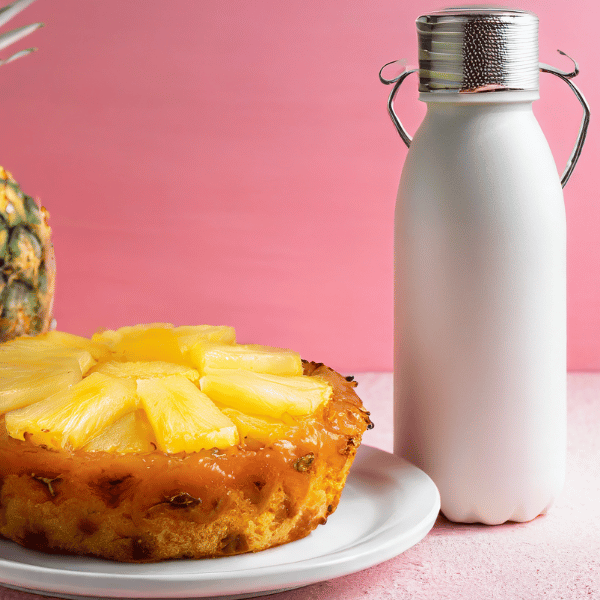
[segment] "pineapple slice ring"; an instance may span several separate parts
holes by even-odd
[[[24,546],[46,552],[83,554],[128,562],[148,562],[181,558],[202,558],[258,551],[302,538],[320,524],[336,509],[347,475],[365,430],[373,425],[354,389],[355,383],[322,364],[303,361],[293,351],[237,344],[232,327],[214,326],[175,327],[169,324],[150,324],[96,334],[91,340],[63,334],[28,339],[29,359],[24,361],[22,343],[0,346],[0,371],[14,376],[0,379],[0,399],[7,398],[0,422],[0,534]],[[41,375],[52,377],[50,389],[39,381]],[[76,378],[60,377],[61,369],[76,373]],[[47,350],[51,342],[60,350]]]

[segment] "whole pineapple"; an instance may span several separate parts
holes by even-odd
[[[50,239],[51,231],[47,221],[48,213],[43,207],[39,207],[31,197],[23,193],[11,174],[0,166],[0,342],[22,335],[33,335],[47,331],[51,325],[55,278],[55,264],[54,253]]]
[[[31,197],[23,193],[17,183],[9,172],[0,166],[0,342],[22,335],[33,335],[47,331],[51,323],[55,276],[54,252],[50,242],[50,229],[47,222],[48,214],[44,208],[40,208]],[[0,49],[7,47],[40,27],[40,22],[0,34]],[[0,8],[0,27],[30,4],[34,0],[17,0]],[[1,60],[0,66],[33,52],[35,48],[28,48]]]

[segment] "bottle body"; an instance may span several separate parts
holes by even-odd
[[[527,521],[546,511],[563,487],[566,455],[566,230],[562,188],[550,149],[531,109],[532,97],[522,93],[492,94],[502,100],[429,101],[427,113],[412,142],[403,169],[398,194],[395,229],[395,451],[429,473],[441,492],[442,512],[452,521],[496,524],[508,521]]]

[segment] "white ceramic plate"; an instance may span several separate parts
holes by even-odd
[[[440,506],[439,491],[426,474],[411,464],[389,453],[367,446],[361,446],[353,465],[337,511],[321,526],[304,539],[259,553],[212,559],[170,561],[157,564],[128,564],[83,557],[49,555],[25,549],[10,541],[0,540],[0,584],[40,594],[68,597],[139,598],[192,598],[207,597],[242,598],[303,586],[356,572],[385,561],[403,552],[421,540],[434,525]]]

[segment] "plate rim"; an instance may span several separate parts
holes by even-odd
[[[117,573],[70,570],[0,558],[0,585],[6,585],[32,593],[67,595],[79,598],[203,598],[212,597],[233,598],[236,594],[267,593],[300,587],[358,572],[386,561],[402,553],[422,540],[434,525],[440,509],[440,495],[433,481],[420,469],[406,460],[384,450],[363,444],[359,449],[346,484],[350,489],[361,481],[361,474],[377,473],[389,466],[394,477],[391,485],[411,478],[419,484],[428,502],[427,510],[410,528],[403,528],[396,512],[376,527],[364,538],[330,552],[306,557],[296,561],[273,565],[262,565],[228,571],[203,571],[161,573],[159,567],[150,573]],[[167,595],[134,588],[145,583],[178,584]],[[15,544],[9,540],[1,540],[0,543]],[[274,548],[263,552],[278,551]],[[343,493],[340,504],[345,500]],[[109,582],[111,589],[106,589]]]

